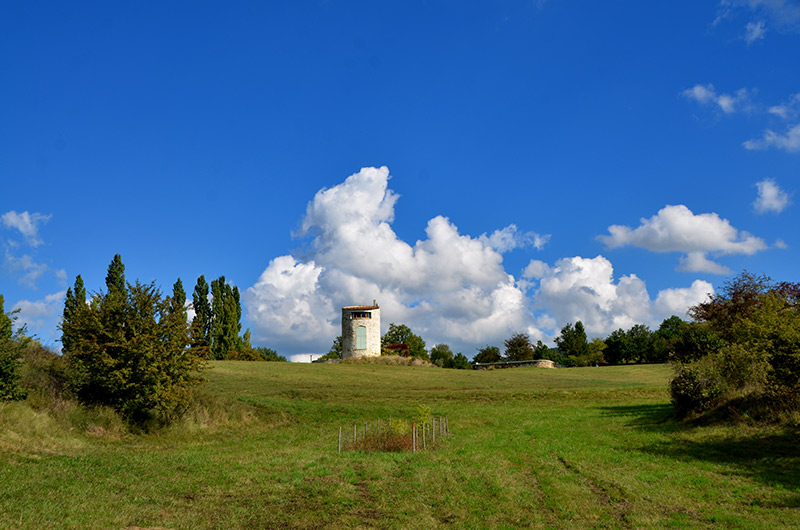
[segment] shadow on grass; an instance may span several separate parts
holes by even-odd
[[[615,406],[607,406],[599,407],[604,416],[610,416],[620,418],[627,418],[630,420],[626,424],[634,427],[638,429],[650,432],[673,432],[682,428],[681,424],[675,421],[672,404],[650,404]]]
[[[658,441],[638,448],[642,452],[684,461],[701,461],[730,466],[739,474],[750,477],[766,485],[786,489],[793,493],[783,497],[779,504],[785,507],[800,508],[800,432],[797,428],[772,426],[766,426],[760,429],[751,426],[743,430],[735,425],[704,426],[676,421],[671,404],[656,404],[650,405],[616,406],[600,407],[604,415],[629,419],[627,424],[634,428],[663,435]]]

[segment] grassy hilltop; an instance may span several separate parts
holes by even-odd
[[[670,369],[663,365],[548,370],[535,368],[489,371],[466,371],[378,365],[308,365],[225,361],[213,363],[202,401],[183,422],[159,433],[133,436],[92,418],[80,430],[31,408],[24,402],[0,404],[0,528],[304,528],[347,527],[412,528],[531,528],[795,527],[800,525],[800,455],[797,431],[746,425],[695,427],[674,423],[666,389]],[[449,418],[452,435],[431,451],[416,453],[336,452],[338,428],[383,418],[412,418],[419,404]]]

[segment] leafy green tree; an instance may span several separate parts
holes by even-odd
[[[532,360],[535,356],[535,352],[528,335],[521,332],[512,334],[512,336],[504,341],[505,349],[505,361],[515,361]]]
[[[259,354],[261,358],[260,360],[271,362],[287,362],[287,359],[283,356],[279,355],[276,351],[270,348],[264,347],[258,347],[254,349]]]
[[[445,365],[445,368],[460,369],[470,369],[471,365],[469,361],[466,356],[459,352]]]
[[[473,357],[473,363],[493,363],[500,362],[502,358],[499,347],[495,346],[490,346],[488,345],[478,349],[478,353]]]
[[[630,328],[627,332],[630,350],[629,359],[636,363],[642,363],[653,356],[653,341],[652,334],[648,326],[641,324],[636,324]]]
[[[107,405],[117,410],[131,423],[145,426],[155,423],[167,423],[185,410],[191,399],[193,387],[200,382],[199,371],[203,366],[203,360],[187,348],[189,341],[185,312],[175,310],[172,297],[163,298],[154,284],[126,284],[124,280],[124,267],[118,254],[109,266],[106,282],[107,291],[98,293],[88,307],[62,323],[62,332],[70,336],[71,348],[65,355],[78,398],[84,403]]]
[[[239,333],[241,329],[241,308],[238,288],[227,283],[223,275],[211,282],[212,301],[211,308],[211,343],[210,350],[212,359],[224,359],[229,357],[231,352],[236,351],[240,344]]]
[[[172,296],[168,297],[169,309],[165,316],[168,321],[170,339],[173,343],[175,348],[186,348],[189,329],[186,302],[186,296],[181,279],[179,277],[173,286]]]
[[[432,363],[440,367],[444,367],[453,360],[453,353],[450,348],[447,344],[438,344],[433,347],[430,352],[430,358]]]
[[[4,308],[4,298],[2,294],[0,294],[0,340],[11,340],[13,333],[13,320],[12,315],[6,314]]]
[[[585,366],[596,366],[602,363],[605,364],[604,353],[607,347],[605,341],[599,337],[595,337],[589,344],[589,351],[588,356],[585,361]]]
[[[550,348],[541,341],[542,340],[538,340],[534,348],[534,354],[533,359],[549,359]]]
[[[210,355],[211,334],[211,305],[208,300],[209,290],[209,286],[203,275],[198,277],[193,294],[193,306],[195,313],[191,327],[191,346],[198,356],[207,357]]]
[[[74,289],[68,287],[65,298],[65,304],[62,319],[62,329],[63,327],[63,322],[70,322],[75,319],[78,312],[86,309],[86,293],[83,281],[80,275],[75,278]],[[70,352],[73,346],[73,342],[72,338],[69,334],[62,331],[62,352],[66,353]]]
[[[773,417],[788,411],[794,414],[800,409],[800,284],[784,282],[775,284],[767,277],[744,272],[728,282],[706,302],[693,307],[688,311],[696,321],[687,325],[676,342],[674,355],[676,374],[670,385],[672,400],[679,415],[705,411],[735,399],[737,404],[730,408],[741,408],[753,403],[768,402],[770,406],[754,409],[768,412]]]
[[[629,342],[629,338],[625,330],[621,329],[617,329],[610,334],[605,340],[606,348],[604,351],[604,357],[607,363],[614,365],[623,364],[628,358],[630,349]]]
[[[679,335],[675,339],[672,352],[672,360],[681,363],[687,363],[695,361],[706,356],[717,352],[725,345],[725,341],[719,337],[709,324],[704,322],[693,322],[687,324]]]
[[[402,324],[398,325],[392,322],[386,334],[382,335],[381,345],[400,344],[406,344],[409,348],[409,356],[416,357],[430,361],[426,348],[425,341],[420,337],[412,332],[408,326]]]
[[[764,275],[757,275],[744,271],[733,279],[725,282],[719,292],[710,296],[708,301],[699,304],[689,309],[689,315],[697,322],[708,322],[713,332],[728,343],[737,339],[731,335],[735,323],[750,316],[758,307],[766,294],[773,288],[770,278]]]
[[[555,341],[559,350],[565,357],[571,361],[570,364],[574,366],[573,361],[578,359],[587,357],[589,353],[589,347],[584,327],[581,321],[577,321],[573,327],[570,322],[562,328],[560,336],[556,337]]]
[[[24,327],[13,333],[13,323],[16,318],[14,311],[7,315],[4,309],[4,297],[0,294],[0,400],[16,400],[25,398],[25,393],[20,386],[21,374],[20,370],[22,363],[20,359],[24,346]]]

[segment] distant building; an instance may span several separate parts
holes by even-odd
[[[342,357],[345,359],[353,357],[376,356],[381,356],[380,308],[374,301],[372,306],[348,306],[342,308]]]

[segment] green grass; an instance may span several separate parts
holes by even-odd
[[[218,362],[208,374],[206,407],[172,429],[145,435],[124,435],[98,428],[72,429],[47,415],[35,413],[24,403],[0,404],[0,528],[314,528],[337,527],[421,528],[755,528],[800,526],[800,452],[797,432],[785,428],[739,425],[700,427],[673,422],[666,389],[670,373],[667,366],[636,366],[550,370],[529,368],[489,371],[460,371],[396,366]],[[336,452],[338,427],[393,417],[413,417],[418,405],[428,405],[436,415],[448,415],[452,435],[429,452],[413,453]],[[221,412],[213,397],[230,402]]]

